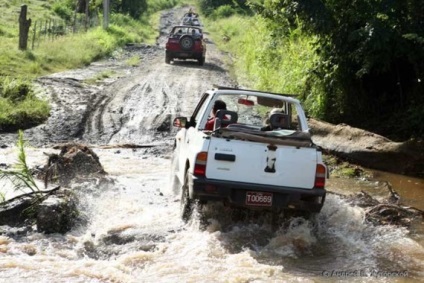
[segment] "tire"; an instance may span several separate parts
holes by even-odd
[[[182,187],[181,194],[180,207],[180,211],[181,217],[184,222],[188,222],[190,219],[192,215],[193,209],[193,200],[190,199],[189,194],[189,170],[187,170],[184,179],[184,183]]]
[[[166,64],[170,64],[171,60],[171,57],[168,55],[166,55],[165,58],[165,62]]]
[[[200,57],[202,58],[198,59],[198,64],[201,66],[203,66],[205,62],[205,57]]]
[[[183,35],[180,39],[179,41],[181,49],[186,51],[191,50],[194,48],[194,40],[192,36],[188,35]]]

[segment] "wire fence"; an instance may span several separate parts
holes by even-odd
[[[37,20],[33,21],[30,27],[29,34],[29,40],[31,44],[31,49],[34,49],[38,47],[42,41],[53,41],[62,36],[75,33],[85,32],[89,29],[93,27],[99,26],[101,23],[98,16],[96,15],[87,18],[84,16],[79,17],[75,17],[73,21],[71,22],[63,20],[55,20],[51,19]]]

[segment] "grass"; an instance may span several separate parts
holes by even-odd
[[[285,35],[274,35],[267,28],[267,24],[266,20],[259,16],[248,17],[239,15],[234,15],[227,18],[216,19],[212,21],[206,18],[205,22],[214,41],[221,50],[226,51],[232,54],[234,66],[233,73],[241,84],[251,88],[267,91],[298,94],[304,91],[306,75],[315,60],[317,60],[313,46],[314,39],[301,34],[299,30],[294,30],[290,31]]]
[[[21,5],[26,4],[28,8],[27,18],[32,20],[32,29],[37,22],[49,20],[60,21],[60,17],[52,10],[70,12],[60,5],[65,1],[53,0],[0,0],[0,51],[0,130],[13,130],[29,127],[42,122],[47,118],[50,110],[48,102],[31,95],[32,89],[28,90],[26,98],[19,101],[14,101],[4,95],[2,91],[5,86],[3,78],[12,78],[15,82],[26,81],[31,81],[38,77],[70,69],[78,68],[88,65],[92,62],[108,56],[117,49],[128,43],[142,43],[154,44],[158,33],[158,25],[160,17],[160,11],[184,3],[189,3],[193,1],[171,0],[147,0],[149,6],[148,12],[139,19],[133,19],[126,15],[113,13],[110,17],[110,24],[107,31],[100,26],[89,29],[87,32],[70,33],[53,39],[45,37],[32,43],[32,32],[30,28],[30,37],[28,43],[28,49],[24,51],[18,50],[18,42],[19,30],[18,21]],[[128,59],[126,63],[131,66],[137,66],[140,62],[140,58],[134,57]],[[109,77],[114,74],[101,74]]]
[[[48,102],[37,97],[32,88],[32,81],[29,79],[5,77],[0,77],[0,110],[0,129],[11,131],[19,129],[24,129],[38,124],[46,120],[49,115],[50,108]]]
[[[134,67],[139,65],[140,63],[140,57],[138,56],[134,56],[130,57],[130,58],[126,60],[126,64],[129,66],[130,66]]]
[[[98,82],[104,80],[102,79],[110,78],[114,76],[117,76],[117,74],[115,71],[109,70],[105,70],[107,71],[103,71],[91,78],[85,79],[84,82],[88,84],[95,84]]]

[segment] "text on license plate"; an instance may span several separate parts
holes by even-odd
[[[247,192],[246,193],[246,205],[263,206],[272,206],[273,193],[263,192],[257,192],[249,191]]]

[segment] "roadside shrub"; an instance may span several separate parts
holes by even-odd
[[[50,107],[47,101],[41,100],[35,97],[29,97],[21,102],[16,104],[6,99],[0,99],[0,105],[2,108],[2,114],[0,114],[0,129],[7,131],[14,131],[20,129],[24,129],[32,127],[37,125],[45,121],[49,116],[50,111]]]
[[[211,17],[215,19],[231,17],[230,16],[236,13],[235,9],[233,8],[229,5],[222,5],[224,6],[219,6],[217,9],[212,12]]]
[[[169,9],[176,6],[185,1],[179,0],[147,0],[147,9],[149,14],[155,13],[155,12],[167,9]]]
[[[69,21],[72,19],[73,11],[72,11],[70,6],[68,6],[64,3],[59,2],[55,2],[52,6],[52,9],[58,16],[67,21]]]
[[[1,79],[0,80],[0,96],[6,99],[8,99],[14,103],[20,102],[24,100],[29,96],[31,96],[32,92],[32,87],[30,82],[24,80],[11,78],[9,77],[5,77]]]
[[[7,99],[0,96],[0,110],[1,108],[0,115],[0,130],[2,130],[2,125],[6,125],[10,124],[10,119],[9,114],[12,110],[14,106],[13,105],[10,100]]]
[[[49,104],[45,101],[37,98],[34,94],[32,83],[30,80],[6,77],[2,77],[0,80],[0,130],[16,130],[22,128],[27,128],[39,124],[46,120],[49,115],[50,108]]]
[[[223,17],[227,17],[235,13],[245,14],[251,12],[250,8],[248,5],[249,1],[243,0],[199,0],[198,3],[199,6],[204,15],[214,17],[213,15],[220,7],[224,7],[222,12],[217,13],[222,13]],[[230,12],[231,10],[231,14],[227,14],[227,16],[223,15]]]
[[[253,17],[248,17],[237,15],[215,21],[207,21],[212,35],[219,48],[228,51],[232,54],[234,63],[233,68],[239,82],[246,87],[275,92],[279,93],[300,94],[305,92],[305,81],[308,73],[313,64],[317,59],[314,49],[314,38],[301,33],[299,29],[295,29],[278,33],[268,29],[269,21],[259,16]]]

